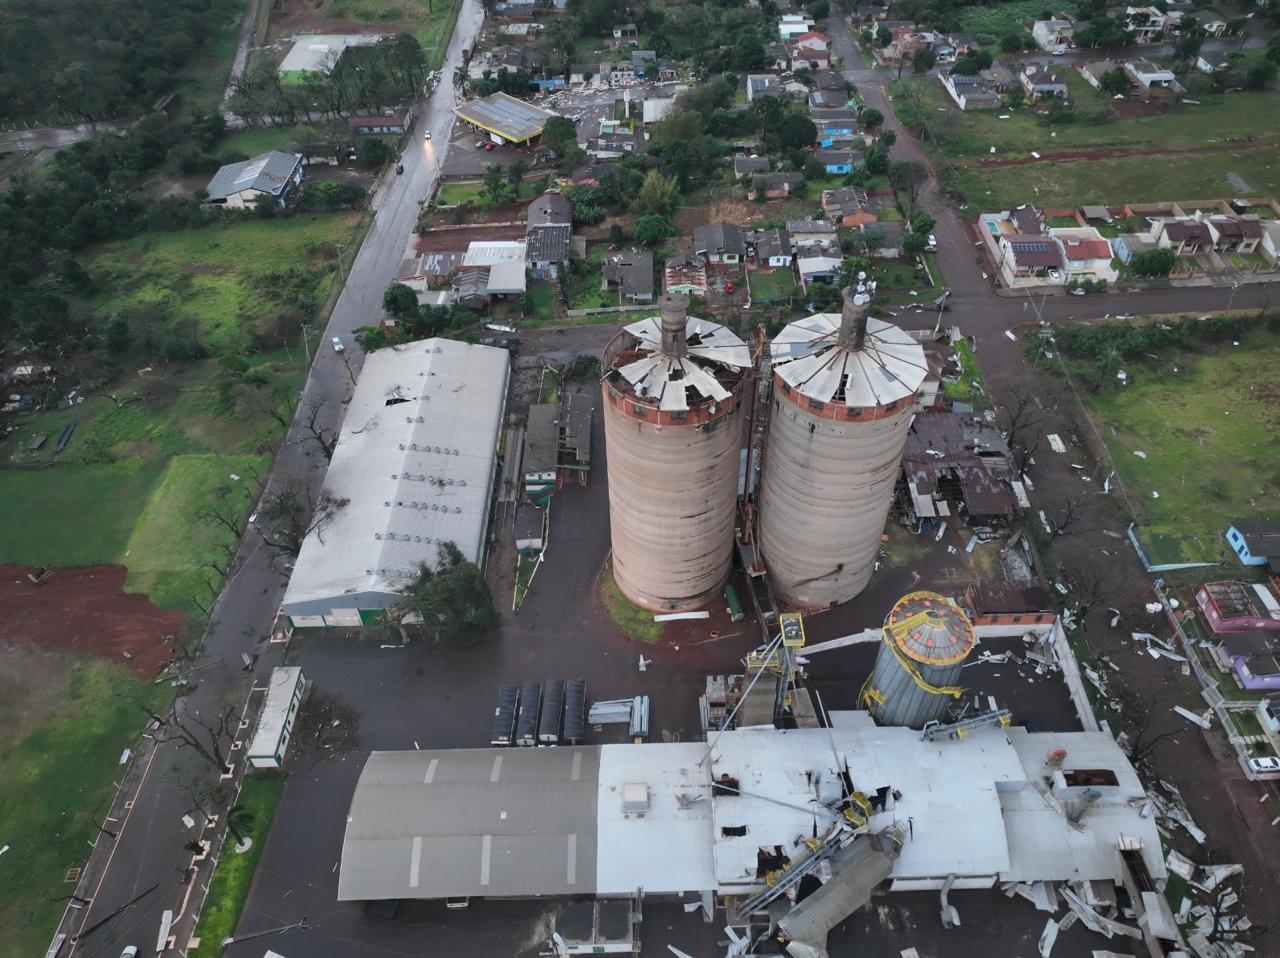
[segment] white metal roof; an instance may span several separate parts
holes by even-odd
[[[260,714],[259,723],[249,747],[248,756],[274,755],[284,733],[284,726],[289,714],[296,688],[302,680],[302,670],[298,667],[275,667],[270,674],[268,690]]]
[[[526,260],[526,241],[472,241],[463,257],[463,266],[479,266],[503,263],[519,263],[523,266]]]
[[[279,68],[280,73],[304,71],[328,72],[347,47],[375,45],[384,36],[376,33],[363,35],[305,35],[297,37],[292,47],[283,60]]]
[[[823,402],[831,401],[843,384],[845,404],[852,409],[888,404],[913,395],[923,383],[928,371],[923,349],[911,336],[898,327],[875,318],[868,318],[865,341],[862,350],[853,351],[837,346],[837,335],[841,322],[841,313],[821,313],[788,324],[771,343],[771,355],[775,370],[786,383],[808,398]]]
[[[351,500],[334,518],[306,537],[284,599],[284,611],[291,615],[320,614],[334,607],[384,608],[415,575],[419,563],[436,564],[442,542],[453,541],[469,561],[481,561],[497,447],[509,376],[509,355],[506,350],[442,339],[431,339],[368,354],[325,479],[325,490],[335,498]],[[371,593],[385,595],[384,603],[354,601]]]
[[[670,411],[684,410],[705,399],[722,400],[731,395],[719,382],[710,367],[719,366],[742,369],[751,364],[749,347],[735,334],[717,323],[693,317],[686,318],[687,356],[677,359],[661,353],[662,338],[660,317],[652,316],[624,327],[651,353],[618,368],[618,373],[632,384],[638,397],[658,400],[660,409]]]

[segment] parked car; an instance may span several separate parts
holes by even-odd
[[[341,354],[345,352],[345,347],[340,337],[335,336],[331,338],[331,344],[335,353]]]
[[[404,164],[397,164],[396,169],[396,174],[403,174],[404,170]]]
[[[122,952],[120,958],[137,958],[139,951],[138,947],[134,945],[129,945]]]
[[[1248,763],[1251,770],[1257,772],[1280,772],[1280,758],[1272,756],[1250,758]]]
[[[937,247],[937,240],[935,234],[928,234],[927,241],[927,251],[936,251]]]
[[[1049,268],[1047,271],[1048,278],[1056,281],[1061,279],[1061,275],[1060,271],[1054,268]]]

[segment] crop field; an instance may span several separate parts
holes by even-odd
[[[965,6],[957,11],[962,31],[974,35],[976,39],[985,44],[997,43],[1004,36],[1015,33],[1029,35],[1022,25],[1024,21],[1038,19],[1047,7],[1038,0],[1013,0],[1013,2],[1001,3],[988,6]],[[1054,6],[1053,10],[1068,14],[1075,13],[1075,4],[1067,3]]]
[[[1141,536],[1157,562],[1218,561],[1226,547],[1218,539],[1232,520],[1273,518],[1280,513],[1280,488],[1274,480],[1280,468],[1280,389],[1273,374],[1280,359],[1280,342],[1273,333],[1259,333],[1241,340],[1239,344],[1129,369],[1130,386],[1083,395],[1132,499],[1142,512]]]

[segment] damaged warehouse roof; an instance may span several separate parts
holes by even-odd
[[[957,887],[990,887],[999,881],[1120,880],[1124,871],[1117,843],[1136,846],[1151,877],[1166,874],[1155,819],[1139,814],[1144,789],[1117,744],[1105,733],[1029,733],[1020,728],[975,730],[964,740],[925,741],[917,730],[876,726],[866,712],[839,712],[831,729],[741,729],[719,735],[710,763],[704,743],[631,744],[530,750],[492,749],[372,754],[354,791],[342,856],[338,900],[472,896],[517,897],[557,894],[629,895],[637,886],[654,895],[707,891],[738,895],[765,887],[760,850],[779,845],[786,860],[806,853],[804,840],[817,833],[874,834],[905,825],[908,834],[889,874],[895,889],[938,888],[947,875],[957,875]],[[856,830],[837,807],[844,794],[835,771],[847,772],[855,788],[870,798],[865,824]],[[1061,749],[1067,751],[1059,766],[1047,764]]]
[[[951,515],[950,502],[958,502],[971,517],[1011,517],[1019,504],[1012,486],[1013,465],[1008,445],[998,429],[978,417],[951,412],[927,411],[916,416],[908,434],[903,456],[903,467],[915,512],[920,518]]]

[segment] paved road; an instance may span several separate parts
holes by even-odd
[[[0,153],[39,149],[60,149],[78,142],[108,133],[117,132],[128,126],[133,121],[125,120],[111,120],[92,123],[84,123],[66,127],[48,128],[41,128],[0,133]]]
[[[177,940],[183,943],[192,932],[192,914],[179,914],[184,892],[180,870],[190,857],[182,845],[195,836],[180,823],[192,803],[174,779],[172,768],[190,755],[163,744],[117,839],[100,847],[111,856],[106,876],[88,908],[73,913],[71,931],[98,926],[67,953],[90,958],[117,958],[124,945],[154,942],[164,909],[175,910]],[[318,350],[298,409],[301,418],[315,401],[328,402],[319,421],[334,428],[339,424],[353,376],[363,358],[352,334],[357,327],[379,321],[383,291],[393,280],[418,213],[418,202],[432,187],[453,120],[451,90],[442,86],[426,104],[403,160],[406,173],[392,177],[379,194],[374,222],[353,264]],[[242,702],[251,677],[240,668],[240,653],[258,651],[279,606],[284,581],[257,536],[250,532],[241,548],[234,572],[223,589],[195,676],[199,684],[178,705],[198,716],[215,713],[224,702]],[[276,458],[270,480],[274,487],[293,480],[318,485],[326,462],[303,441],[303,433],[296,421]],[[461,47],[479,31],[483,13],[478,0],[465,0],[444,69],[446,77],[461,60]],[[342,337],[352,372],[326,342],[331,335]],[[264,654],[252,679],[261,687],[274,658]],[[156,883],[160,887],[114,917],[110,916]],[[434,134],[430,145],[421,136],[427,128]]]

